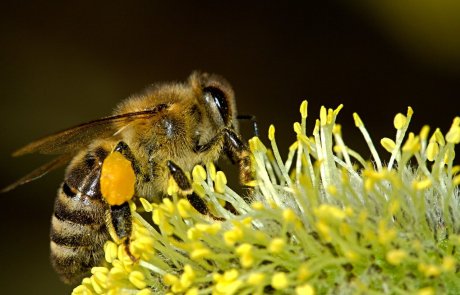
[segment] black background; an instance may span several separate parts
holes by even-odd
[[[459,115],[458,80],[460,70],[459,23],[451,15],[458,15],[458,7],[430,7],[425,0],[413,10],[411,6],[366,6],[362,1],[318,1],[299,4],[292,2],[232,2],[221,4],[216,1],[171,2],[167,4],[154,1],[109,1],[48,2],[4,1],[0,7],[0,163],[2,171],[1,186],[8,184],[47,159],[38,155],[13,159],[8,155],[16,148],[36,138],[72,125],[108,115],[117,102],[153,82],[183,80],[195,69],[218,73],[227,78],[236,90],[239,113],[256,114],[264,142],[269,124],[274,123],[277,128],[277,137],[283,155],[293,139],[292,123],[299,120],[298,108],[303,98],[309,101],[309,131],[312,127],[320,106],[335,107],[341,103],[345,105],[338,121],[343,124],[345,141],[368,158],[368,152],[352,120],[352,112],[360,113],[377,146],[381,136],[394,137],[393,118],[397,112],[405,113],[408,105],[414,107],[415,113],[411,130],[418,132],[423,124],[439,127],[446,133],[455,115]],[[62,170],[2,196],[1,218],[0,285],[3,294],[62,294],[72,289],[59,282],[48,261],[49,244],[48,233],[53,200],[63,174]],[[250,129],[242,129],[245,136],[250,137]]]

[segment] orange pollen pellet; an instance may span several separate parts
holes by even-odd
[[[130,161],[125,158],[120,152],[114,152],[107,156],[103,163],[101,172],[100,183],[102,196],[103,196],[109,205],[120,205],[129,200],[133,197],[136,177]]]

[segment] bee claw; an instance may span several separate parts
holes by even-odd
[[[134,263],[138,261],[140,259],[136,257],[132,254],[132,253],[130,249],[130,239],[128,238],[129,239],[125,239],[124,244],[125,251],[132,261]]]

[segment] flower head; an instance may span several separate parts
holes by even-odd
[[[192,175],[194,192],[205,201],[213,217],[200,215],[187,200],[180,197],[172,181],[169,198],[158,204],[140,198],[141,206],[133,207],[133,229],[130,251],[138,260],[133,262],[127,255],[123,246],[110,241],[104,246],[106,266],[93,267],[91,276],[74,289],[74,294],[109,293],[143,294],[158,293],[181,294],[258,294],[282,292],[292,294],[351,293],[410,293],[415,294],[460,293],[458,274],[460,263],[460,220],[459,167],[453,165],[455,145],[459,143],[460,118],[456,118],[445,137],[438,128],[432,134],[426,125],[419,134],[407,133],[413,112],[410,107],[405,114],[397,114],[394,119],[395,138],[386,137],[379,142],[389,154],[389,161],[385,164],[383,155],[379,155],[361,117],[354,113],[355,123],[367,143],[372,158],[368,160],[350,148],[342,137],[341,128],[336,122],[341,106],[335,109],[321,108],[320,115],[312,134],[306,133],[307,103],[303,102],[300,109],[301,119],[293,125],[297,139],[290,147],[286,159],[281,156],[276,143],[274,126],[270,126],[268,136],[270,147],[265,146],[259,138],[249,140],[253,165],[257,175],[251,204],[228,187],[226,177],[211,164],[195,167]],[[147,212],[150,216],[141,215],[135,210]],[[234,210],[226,210],[226,204],[231,204]]]

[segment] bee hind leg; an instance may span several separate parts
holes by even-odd
[[[136,174],[136,175],[140,174],[140,170],[139,165],[137,160],[134,156],[129,146],[123,141],[119,141],[115,147],[113,151],[121,153],[125,158],[131,162],[132,167]]]
[[[108,220],[109,218],[108,226],[112,239],[118,243],[123,243],[127,254],[133,262],[138,260],[131,252],[130,249],[130,238],[132,231],[132,217],[130,207],[128,201],[120,205],[114,205],[110,206]]]
[[[106,225],[113,240],[119,244],[123,243],[127,254],[133,262],[137,260],[130,250],[130,241],[132,230],[132,219],[131,210],[128,201],[126,201],[121,204],[113,203],[104,196],[109,206],[106,217]],[[124,141],[119,141],[113,150],[113,152],[119,152],[130,162],[136,176],[140,174],[140,170],[139,165],[130,148]]]

